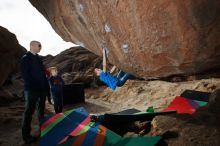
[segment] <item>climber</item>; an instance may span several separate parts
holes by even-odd
[[[114,72],[116,68],[116,66],[113,66],[111,70],[109,71],[111,72],[107,72],[106,65],[106,51],[107,50],[103,49],[103,70],[99,69],[100,68],[95,68],[95,70],[94,71],[97,76],[99,76],[99,79],[105,83],[106,83],[108,87],[110,87],[114,92],[117,86],[119,87],[123,86],[128,79],[130,79],[130,78],[132,75],[121,70],[119,72],[117,75],[117,76],[112,75],[113,71]]]

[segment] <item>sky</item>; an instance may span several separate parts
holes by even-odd
[[[29,45],[30,41],[35,40],[36,40],[40,41],[42,45],[42,49],[40,53],[38,54],[42,55],[46,55],[48,54],[55,55],[61,52],[62,51],[74,46],[76,46],[74,44],[69,42],[65,42],[53,29],[49,23],[43,16],[40,12],[38,12],[36,8],[34,8],[28,0],[0,0],[0,26],[7,28],[8,30],[16,35],[18,40],[20,44],[26,48],[28,51],[29,49]]]

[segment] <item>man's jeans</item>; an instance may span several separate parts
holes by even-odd
[[[37,108],[37,114],[39,122],[40,122],[42,118],[44,118],[45,101],[47,94],[46,92],[27,91],[24,91],[25,103],[25,109],[23,117],[22,126],[22,135],[24,140],[30,138],[31,128],[32,115],[33,115],[36,108]]]
[[[131,77],[131,74],[127,73],[126,73],[123,71],[121,69],[116,77],[118,79],[117,86],[120,87],[124,85],[127,80]]]

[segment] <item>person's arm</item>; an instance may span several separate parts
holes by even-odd
[[[22,78],[23,78],[25,83],[27,86],[28,88],[30,85],[30,66],[29,59],[26,57],[28,56],[24,57],[21,59],[21,70]]]
[[[47,74],[47,70],[44,64],[43,64],[42,58],[38,55],[38,60],[39,60],[41,67],[42,71],[44,72],[45,78],[47,80],[47,76],[48,74]],[[50,84],[48,83],[48,81],[45,81],[46,87],[47,88],[47,92],[50,92]],[[49,73],[49,72],[48,73]]]
[[[50,77],[48,79],[48,83],[51,89],[54,85],[53,80],[53,79],[54,78]]]
[[[62,86],[66,85],[65,84],[65,83],[61,76],[60,77],[60,78]]]
[[[110,71],[110,73],[113,73],[117,67],[114,65]]]
[[[104,48],[103,51],[103,71],[105,74],[107,70],[106,67],[106,52]]]

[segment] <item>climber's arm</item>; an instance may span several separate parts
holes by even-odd
[[[110,73],[113,73],[115,71],[116,67],[115,64],[110,71]]]
[[[106,72],[107,71],[106,66],[106,52],[104,48],[103,51],[103,72]]]

